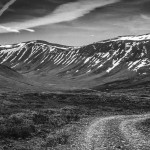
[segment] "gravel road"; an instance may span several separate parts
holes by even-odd
[[[132,115],[124,116],[126,115],[115,116],[100,118],[96,118],[90,125],[86,127],[86,129],[83,134],[78,139],[72,147],[72,150],[150,150],[150,139],[144,135],[143,135],[141,131],[137,130],[135,124],[144,120],[148,118],[150,118],[150,114],[146,114],[144,115]]]

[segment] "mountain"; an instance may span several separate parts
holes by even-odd
[[[93,43],[91,44],[79,47],[66,46],[62,45],[49,43],[44,41],[35,40],[11,45],[0,45],[0,64],[4,65],[9,67],[17,72],[25,78],[40,84],[48,88],[53,87],[60,89],[89,89],[93,88],[99,90],[103,90],[117,88],[126,88],[131,86],[135,86],[141,84],[149,83],[150,79],[149,77],[150,73],[150,33],[145,35],[135,36],[125,36]]]
[[[17,91],[18,91],[33,89],[31,90],[35,89],[32,87],[35,85],[32,85],[32,82],[28,82],[24,77],[24,76],[20,74],[16,71],[4,65],[0,64],[0,93],[3,92],[16,90]]]

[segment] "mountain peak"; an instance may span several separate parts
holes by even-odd
[[[144,34],[146,35],[132,36],[122,36],[104,41],[98,42],[80,47],[65,46],[63,45],[55,44],[44,41],[39,40],[24,42],[17,44],[0,46],[0,63],[9,67],[28,77],[30,77],[40,83],[44,83],[48,86],[52,83],[56,83],[65,81],[68,84],[76,86],[81,86],[85,87],[108,83],[125,80],[132,79],[134,83],[137,79],[143,79],[148,77],[150,73],[150,34]]]
[[[124,36],[120,36],[117,38],[112,41],[121,40],[125,40],[138,41],[146,40],[150,40],[150,34],[144,34],[142,35],[136,35],[138,36],[132,35]]]
[[[118,37],[105,40],[100,41],[97,43],[103,43],[113,41],[143,41],[150,40],[150,33],[146,34],[140,35],[132,35],[118,36]]]

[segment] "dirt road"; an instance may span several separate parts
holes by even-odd
[[[145,114],[147,115],[140,115],[122,116],[115,116],[100,118],[95,119],[86,129],[82,136],[80,137],[76,143],[72,148],[72,150],[150,150],[150,139],[144,135],[143,135],[141,131],[137,130],[135,124],[144,120],[147,118],[150,118],[150,114]]]

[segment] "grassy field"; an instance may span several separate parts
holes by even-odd
[[[129,94],[109,93],[102,93],[90,92],[86,93],[86,91],[82,92],[77,91],[76,93],[71,92],[67,93],[30,93],[2,93],[0,96],[0,150],[36,150],[65,149],[70,146],[75,139],[80,133],[82,128],[92,120],[92,118],[103,116],[107,116],[124,114],[125,115],[130,114],[134,114],[145,113],[150,111],[150,103],[149,98],[142,96],[137,96]]]

